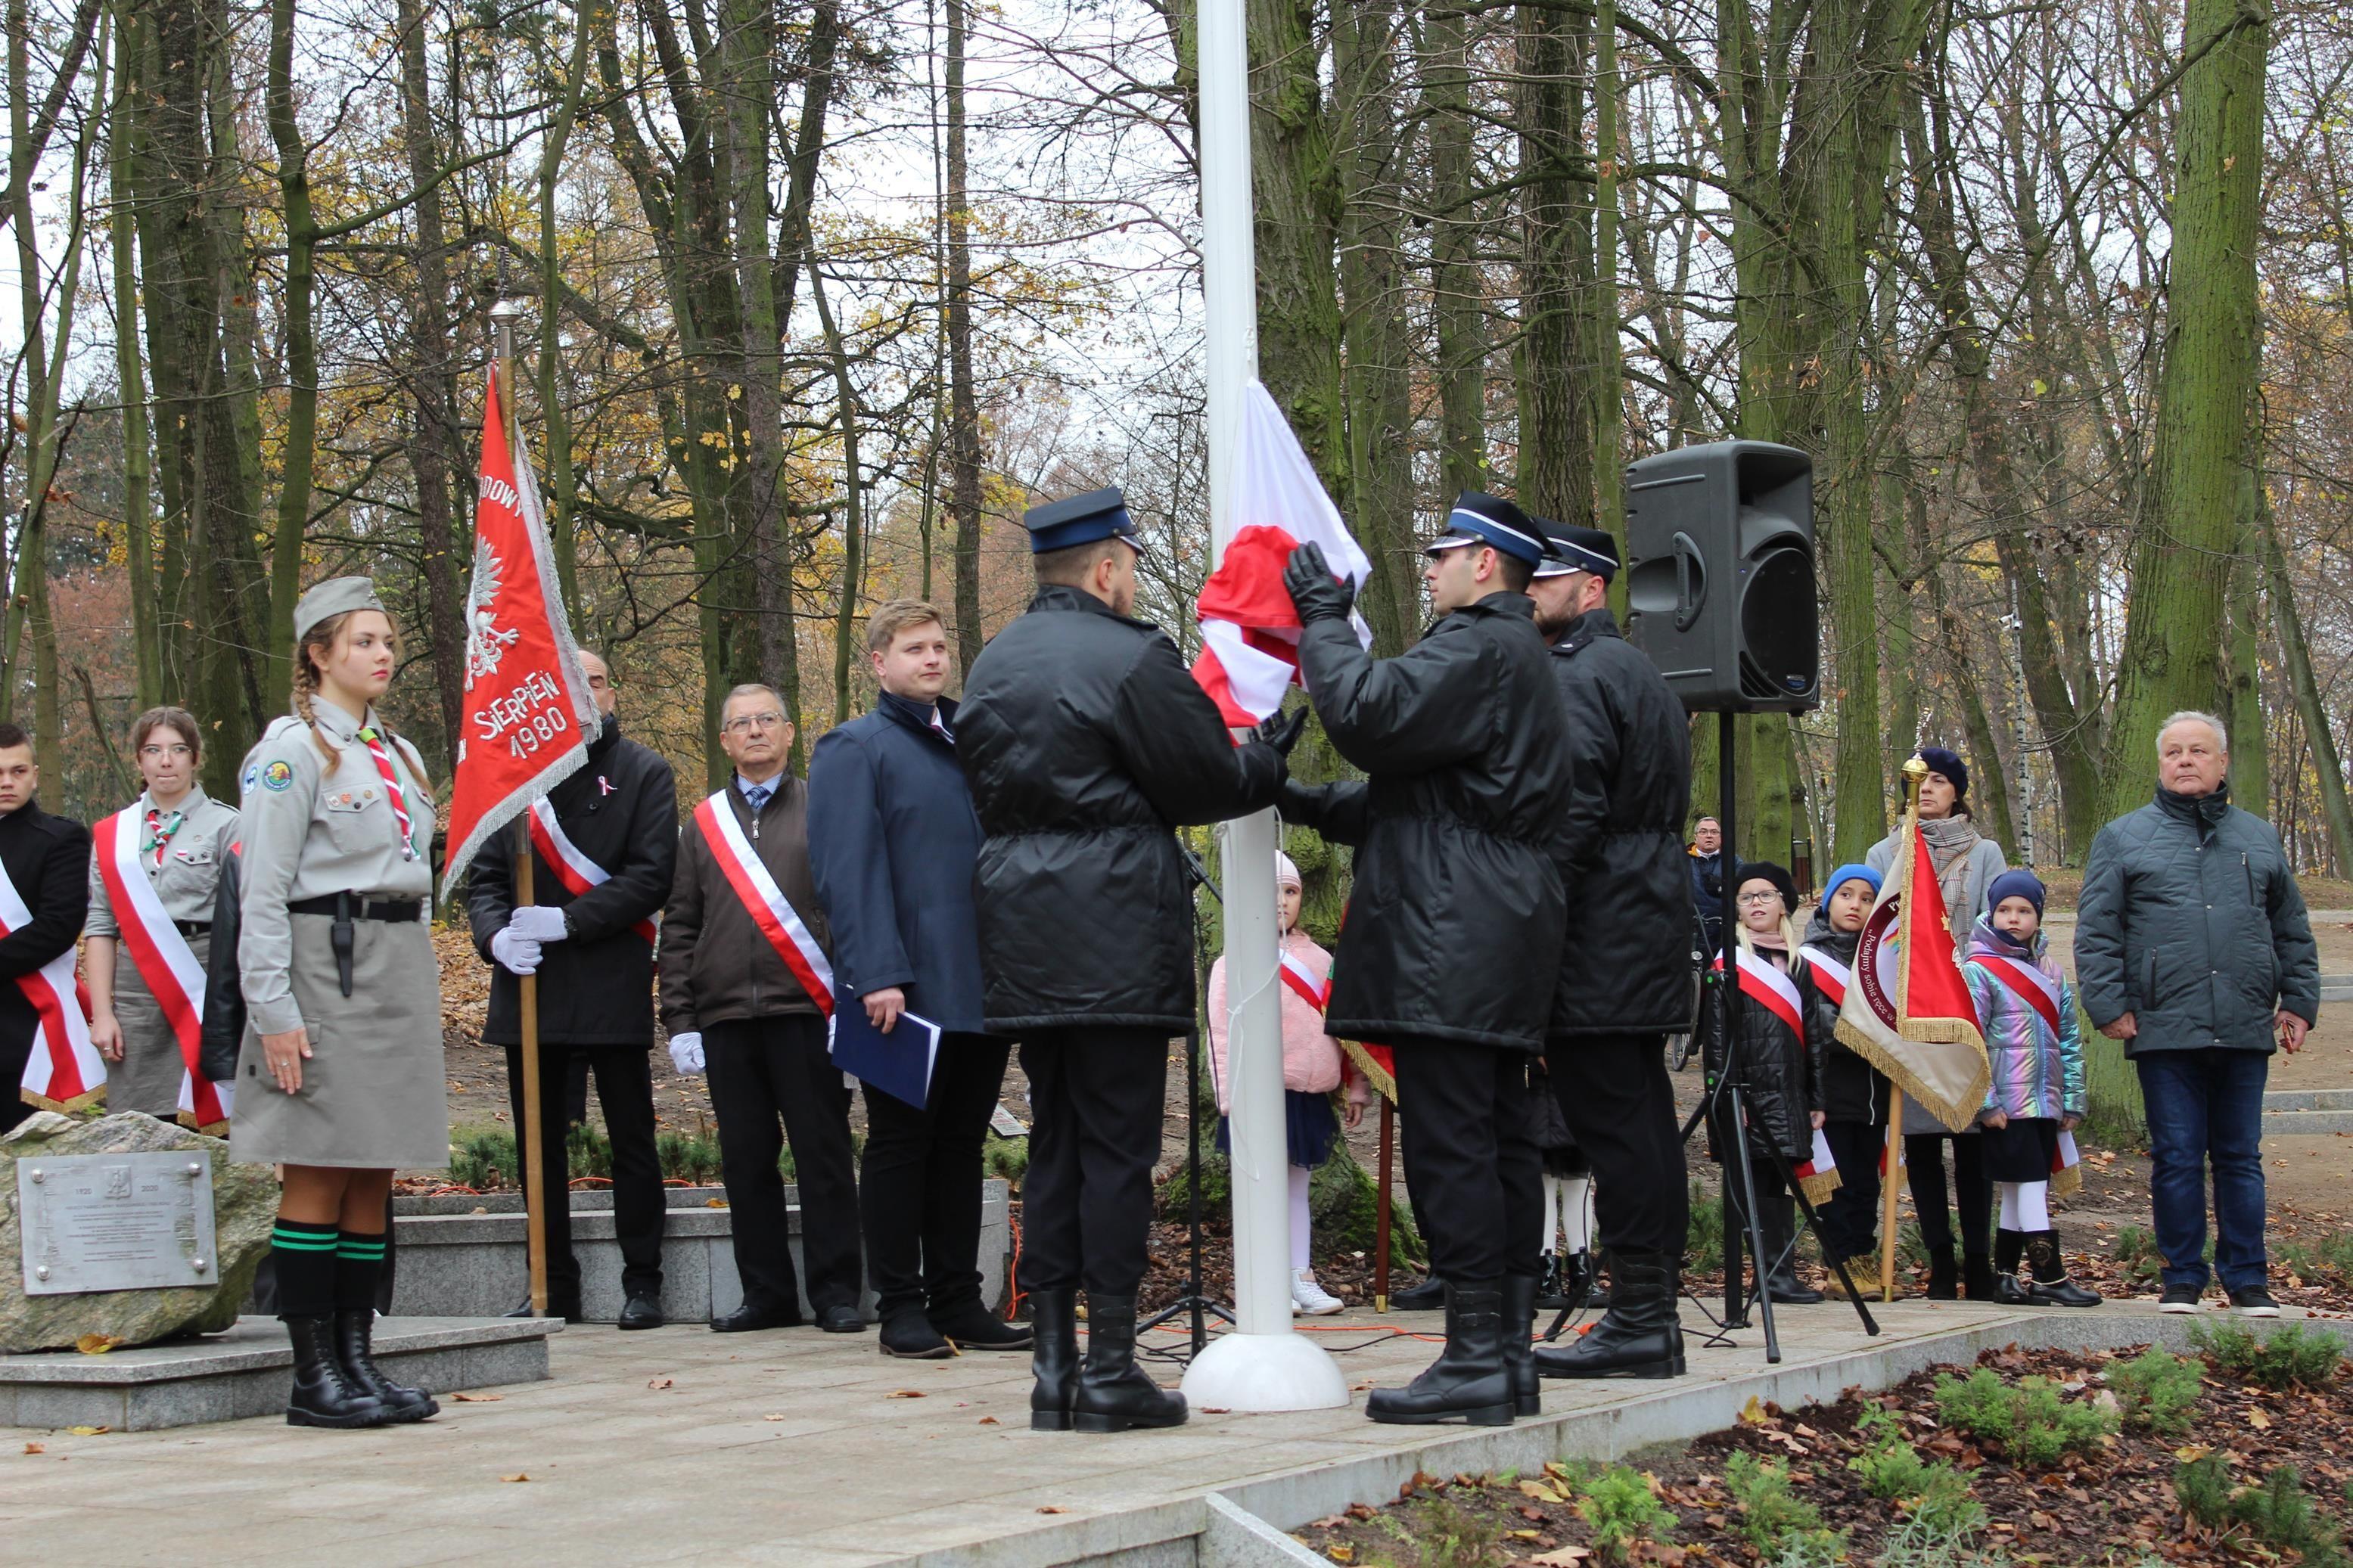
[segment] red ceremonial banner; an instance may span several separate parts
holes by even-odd
[[[463,721],[448,824],[447,879],[459,878],[483,846],[559,781],[586,763],[586,739],[599,720],[561,600],[545,522],[529,464],[510,430],[494,366],[486,395],[473,575],[467,601]]]

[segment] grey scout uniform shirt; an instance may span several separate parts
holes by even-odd
[[[288,905],[343,891],[390,899],[430,899],[432,892],[430,848],[435,819],[431,796],[424,787],[422,760],[404,740],[388,745],[411,824],[406,855],[384,780],[365,743],[357,737],[362,723],[322,697],[312,700],[318,731],[338,750],[338,760],[330,766],[299,715],[276,720],[248,756],[240,779],[243,792],[239,968],[251,1026],[259,1034],[285,1033],[304,1026],[290,979],[293,948]]]
[[[239,811],[207,796],[199,785],[177,807],[183,820],[169,840],[161,868],[150,850],[138,858],[171,921],[211,923],[221,865],[237,838]],[[85,931],[91,937],[118,937],[119,928],[95,854],[89,875],[90,909]],[[143,792],[132,808],[136,844],[146,841],[145,816],[151,801]]]

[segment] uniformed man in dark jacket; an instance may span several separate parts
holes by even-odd
[[[1031,1335],[983,1306],[979,1264],[984,1142],[1008,1064],[1008,1042],[983,1032],[981,960],[972,885],[983,836],[956,755],[957,702],[942,695],[955,665],[942,615],[930,604],[902,599],[879,606],[869,619],[869,652],[881,689],[874,710],[828,732],[816,745],[809,764],[809,866],[831,934],[840,1006],[861,1006],[875,1027],[895,1036],[906,1013],[942,1029],[925,1101],[911,1104],[870,1083],[863,1091],[868,1121],[858,1196],[884,1354],[944,1360],[962,1349],[1029,1350]]]
[[[659,1161],[649,1055],[653,1047],[653,922],[670,891],[678,852],[676,786],[670,763],[620,733],[609,669],[599,655],[581,655],[604,721],[588,746],[586,765],[554,786],[545,801],[553,819],[533,822],[533,908],[514,907],[513,855],[494,849],[477,858],[469,878],[468,911],[476,949],[494,966],[483,1040],[505,1047],[509,1087],[519,1136],[523,1124],[519,975],[537,973],[542,1062],[541,1129],[545,1191],[549,1316],[581,1316],[581,1275],[571,1249],[567,1132],[574,1117],[571,1080],[575,1065],[593,1073],[611,1148],[615,1226],[623,1258],[620,1329],[650,1329],[663,1324],[661,1250],[666,1208]]]
[[[1503,1424],[1540,1408],[1528,1333],[1542,1263],[1536,1247],[1542,1163],[1527,1114],[1527,1058],[1543,1050],[1566,914],[1557,841],[1571,805],[1572,763],[1561,703],[1525,590],[1546,549],[1535,527],[1513,502],[1468,491],[1456,503],[1425,574],[1438,618],[1417,646],[1395,659],[1372,659],[1349,624],[1350,595],[1311,545],[1294,553],[1285,577],[1303,623],[1300,663],[1312,702],[1339,753],[1371,775],[1369,782],[1285,789],[1285,814],[1356,847],[1354,890],[1335,959],[1327,1024],[1333,1036],[1394,1046],[1406,1160],[1433,1221],[1433,1270],[1448,1283],[1446,1352],[1407,1389],[1373,1392],[1366,1413],[1378,1421]]]
[[[1620,563],[1617,542],[1603,530],[1543,522],[1552,551],[1531,588],[1537,628],[1551,644],[1550,665],[1567,710],[1575,782],[1564,826],[1568,919],[1546,1035],[1549,1078],[1566,1121],[1594,1168],[1600,1233],[1610,1257],[1614,1289],[1609,1313],[1570,1349],[1538,1351],[1538,1369],[1548,1376],[1670,1375],[1683,1369],[1675,1297],[1688,1206],[1683,1153],[1663,1056],[1664,1036],[1692,1028],[1694,989],[1686,947],[1694,919],[1692,881],[1679,832],[1690,788],[1687,715],[1654,666],[1624,640],[1605,599]]]
[[[1196,1015],[1194,908],[1173,827],[1240,816],[1273,804],[1298,723],[1270,723],[1263,738],[1238,747],[1164,632],[1132,616],[1139,546],[1119,490],[1104,489],[1026,514],[1039,589],[1028,612],[995,637],[973,666],[956,719],[956,748],[985,834],[976,879],[987,1030],[1020,1040],[1034,1115],[1020,1270],[1035,1329],[1033,1428],[1106,1431],[1183,1422],[1183,1396],[1160,1389],[1134,1364],[1135,1297],[1145,1269],[1153,1165],[1160,1150],[1168,1040],[1192,1028]],[[1089,1343],[1083,1370],[1074,1365],[1076,1289],[1088,1289]]]
[[[41,1025],[40,1016],[16,982],[73,949],[87,917],[90,836],[84,825],[44,812],[36,799],[38,774],[30,737],[17,725],[0,722],[0,869],[31,918],[0,938],[0,1072],[7,1075],[0,1091],[0,1133],[11,1130],[31,1114],[32,1107],[20,1100],[18,1091]]]

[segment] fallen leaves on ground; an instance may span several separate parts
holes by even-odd
[[[657,1390],[667,1390],[674,1387],[674,1379],[668,1377],[658,1377],[649,1381],[647,1385],[649,1389]]]
[[[530,1481],[532,1478],[525,1472],[518,1472],[513,1474],[504,1475],[500,1478],[501,1482],[510,1483],[519,1483]]]
[[[1035,1510],[1039,1514],[1054,1515],[1064,1514],[1070,1511],[1067,1508],[1056,1505],[1041,1505]]]
[[[454,1403],[490,1403],[501,1401],[504,1395],[497,1394],[457,1393],[450,1396]]]
[[[886,1397],[893,1399],[913,1399],[927,1397],[923,1391],[909,1389],[892,1390]]]
[[[24,1445],[23,1453],[29,1456],[46,1453],[45,1446],[37,1442],[28,1442]]]
[[[125,1340],[119,1336],[96,1332],[80,1335],[76,1342],[76,1348],[81,1354],[101,1354],[125,1343]]]
[[[67,1429],[70,1435],[79,1436],[90,1436],[106,1434],[111,1430],[110,1426],[102,1425],[96,1426],[73,1426]]]

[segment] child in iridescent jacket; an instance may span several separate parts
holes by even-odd
[[[2050,1177],[2060,1163],[2061,1139],[2080,1122],[2085,1104],[2084,1057],[2073,987],[2048,952],[2040,927],[2045,901],[2044,888],[2030,871],[2010,870],[1994,879],[1988,889],[1989,910],[1973,926],[1964,969],[1988,1051],[1990,1076],[1986,1103],[1978,1118],[1984,1139],[1984,1161],[2000,1208],[1995,1243],[1996,1300],[2011,1305],[2094,1306],[2101,1298],[2068,1279],[2049,1214]],[[2021,1257],[2032,1271],[2021,1276]]]

